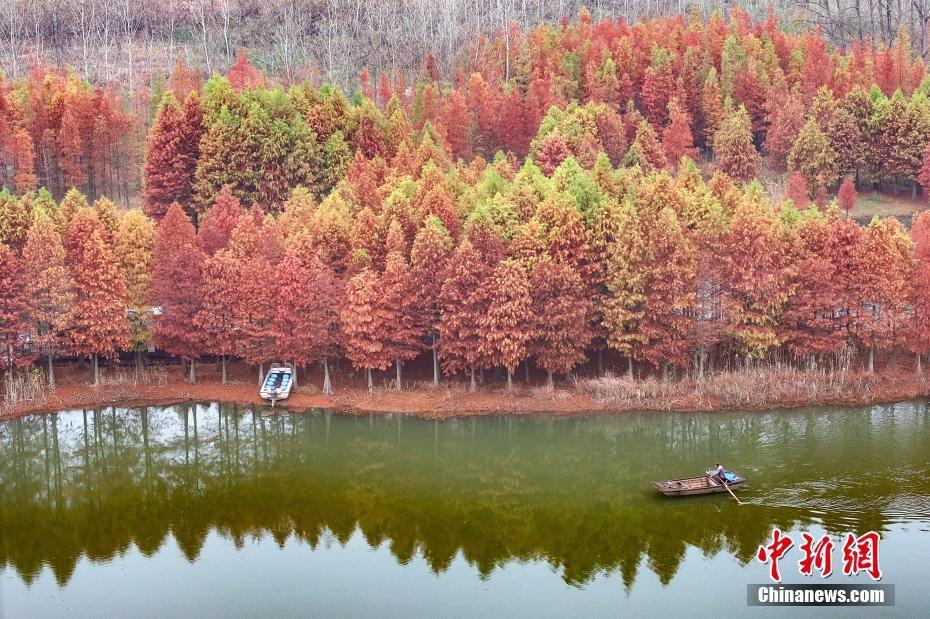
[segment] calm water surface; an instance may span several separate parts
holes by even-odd
[[[270,416],[263,410],[216,404],[73,411],[0,423],[0,615],[7,617],[283,616],[664,616],[690,613],[699,616],[927,616],[930,610],[930,405],[914,402],[858,409],[812,409],[761,414],[637,414],[572,418],[470,418],[431,422],[402,415],[343,417],[323,412]],[[884,609],[747,609],[745,584],[767,582],[767,570],[753,556],[774,528],[836,535],[881,531],[883,582],[896,584],[897,606]],[[750,479],[742,508],[725,495],[668,500],[652,491],[648,481],[700,473],[718,459]],[[781,563],[786,582],[807,582],[797,572],[795,553]],[[832,582],[867,582],[834,574]]]

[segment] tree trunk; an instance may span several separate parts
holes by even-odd
[[[292,373],[292,377],[291,384],[294,389],[298,388],[298,380],[297,367],[296,363],[291,363]]]
[[[512,374],[509,368],[506,369],[507,373],[507,389],[508,391],[512,391]]]
[[[136,354],[136,366],[137,372],[142,366],[142,351],[137,349]]]
[[[551,371],[547,371],[547,387],[550,391],[551,390],[553,389],[554,385],[553,373]]]
[[[525,372],[526,384],[530,384],[531,380],[530,375],[529,359],[525,359]]]
[[[435,331],[432,335],[432,342],[433,364],[433,386],[438,389],[440,378],[439,370],[438,353],[436,343],[436,336]]]
[[[485,373],[484,368],[483,366],[479,368],[479,382],[482,384],[486,383],[485,382]]]
[[[628,367],[627,374],[628,378],[633,379],[634,375],[634,364],[632,356],[628,356]]]
[[[869,373],[874,373],[874,346],[870,346],[869,352],[868,369]]]
[[[258,383],[260,389],[263,385],[264,381],[264,374],[263,363],[259,363],[259,379]]]
[[[188,382],[192,384],[197,382],[196,381],[195,366],[195,362],[193,358],[191,358],[190,363],[189,373],[189,377]]]
[[[100,381],[99,380],[99,366],[98,357],[97,353],[93,353],[93,367],[94,379],[93,386],[99,386]]]
[[[669,374],[669,367],[667,363],[663,363],[662,370],[662,381],[664,382],[668,382]]]
[[[323,363],[324,376],[323,389],[323,395],[332,395],[333,392],[328,365],[328,360],[324,358]]]
[[[55,378],[53,360],[53,356],[50,351],[47,355],[48,376],[47,376],[49,388],[54,389],[56,385],[55,382]]]
[[[401,392],[402,388],[402,382],[401,373],[402,361],[398,358],[395,363],[396,369],[396,378],[395,391]]]
[[[603,349],[598,349],[598,377],[602,377],[604,373],[603,360]]]
[[[912,195],[911,199],[912,201],[916,201],[917,197],[917,182],[913,180],[912,185]]]
[[[474,366],[471,366],[470,371],[470,391],[475,393],[476,389],[476,375]]]
[[[916,369],[918,374],[922,374],[922,364],[921,357],[920,352],[916,353]]]
[[[225,354],[221,356],[221,370],[222,384],[225,385],[227,384],[227,359]]]

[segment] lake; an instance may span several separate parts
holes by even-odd
[[[0,422],[0,613],[3,617],[290,616],[658,616],[698,612],[698,616],[926,616],[930,611],[925,582],[930,563],[930,407],[924,401],[854,409],[822,408],[760,413],[598,415],[579,417],[475,417],[433,421],[402,415],[342,416],[322,411],[274,415],[261,408],[213,404],[70,411]],[[888,608],[748,608],[745,584],[768,582],[768,569],[754,558],[759,545],[770,541],[773,526],[793,532],[798,546],[801,531],[832,534],[839,550],[846,532],[880,531],[882,582],[896,585],[896,606]],[[649,481],[699,474],[719,460],[749,479],[739,507],[728,494],[671,499],[654,492]],[[825,582],[798,574],[796,553],[781,561],[785,582]],[[831,583],[872,582],[867,576],[845,577],[837,564]]]

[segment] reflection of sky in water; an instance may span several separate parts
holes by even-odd
[[[883,529],[882,564],[888,582],[898,585],[894,616],[926,615],[923,579],[930,561],[930,426],[925,405],[904,404],[860,410],[806,410],[769,414],[668,415],[653,414],[557,419],[551,417],[467,419],[433,422],[401,416],[346,418],[318,413],[267,418],[227,406],[198,406],[195,432],[192,408],[148,408],[147,418],[133,411],[89,411],[86,429],[81,411],[0,424],[0,565],[0,616],[296,615],[600,615],[659,616],[701,608],[701,614],[784,616],[784,610],[745,608],[745,583],[765,582],[767,570],[750,558],[774,525],[820,533]],[[666,499],[648,490],[648,480],[698,473],[718,459],[751,479],[739,508],[726,496]],[[795,552],[782,563],[787,582],[812,582],[797,575]],[[814,615],[851,616],[847,609],[824,609]],[[855,582],[840,574],[835,582]]]

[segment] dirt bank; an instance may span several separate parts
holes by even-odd
[[[307,372],[298,377],[299,386],[279,408],[294,411],[325,407],[346,414],[404,412],[427,418],[444,418],[470,415],[547,413],[561,415],[589,414],[593,412],[612,413],[647,410],[685,412],[706,412],[724,410],[759,410],[817,405],[856,406],[901,401],[930,395],[930,386],[923,377],[903,368],[872,375],[856,375],[839,389],[834,385],[830,391],[795,389],[772,390],[760,380],[742,385],[728,385],[725,394],[706,388],[705,383],[681,382],[672,390],[645,382],[635,382],[636,399],[603,396],[595,389],[580,389],[571,383],[557,383],[554,389],[517,383],[511,393],[498,384],[482,386],[473,394],[463,382],[447,381],[435,389],[427,377],[414,374],[403,392],[394,392],[385,376],[372,394],[368,392],[360,375],[345,372],[334,375],[335,394],[327,397],[318,392],[322,377]],[[230,364],[228,384],[222,385],[216,366],[200,364],[196,384],[187,383],[177,366],[161,367],[144,381],[133,380],[132,369],[106,372],[103,384],[95,388],[89,384],[89,370],[70,366],[57,368],[58,387],[38,399],[0,411],[0,419],[35,413],[118,405],[125,406],[163,405],[189,401],[218,401],[251,405],[268,405],[258,396],[257,375],[252,367]],[[799,380],[790,376],[774,378],[785,383]],[[753,395],[733,397],[740,390]],[[758,396],[767,389],[768,395]]]

